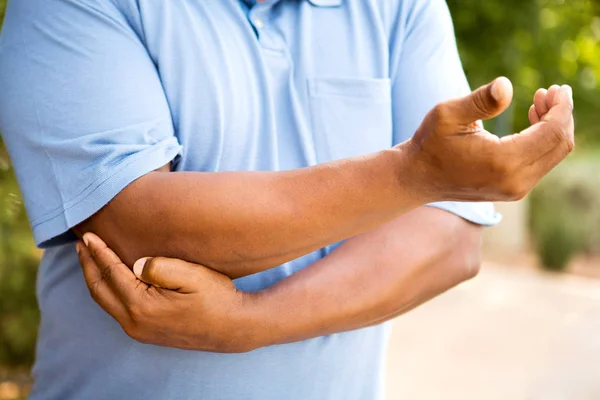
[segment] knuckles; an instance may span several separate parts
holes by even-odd
[[[554,137],[557,143],[565,142],[568,139],[567,136],[565,128],[561,124],[554,122],[547,124],[549,133],[551,135]]]
[[[439,103],[431,109],[430,114],[431,117],[434,122],[434,123],[438,124],[449,119],[451,112],[448,105],[445,103]]]
[[[129,300],[128,302],[124,303],[126,312],[119,318],[119,322],[126,334],[136,341],[145,342],[146,338],[145,334],[148,330],[147,323],[149,316],[147,305],[141,302],[133,300]]]
[[[569,136],[566,141],[567,150],[567,154],[569,154],[574,151],[576,144],[575,146],[575,141],[573,136]]]
[[[145,312],[142,306],[135,303],[131,304],[127,304],[127,311],[129,318],[133,324],[138,325],[144,322],[146,317]]]
[[[132,324],[122,324],[122,327],[125,333],[132,339],[138,342],[143,343],[147,343],[144,339],[143,335],[141,333],[142,331],[134,325]]]
[[[572,152],[575,148],[575,142],[572,125],[566,126],[560,123],[552,121],[549,121],[547,125],[548,130],[550,135],[554,137],[557,143],[563,143],[568,154]]]
[[[160,275],[160,271],[161,271],[165,264],[166,258],[162,257],[154,257],[149,259],[144,266],[143,274],[144,278],[145,278],[151,282],[154,282],[157,275]]]
[[[506,200],[511,201],[517,201],[522,199],[528,194],[530,189],[529,186],[523,183],[516,179],[510,180],[504,183],[501,187],[501,194]]]
[[[126,334],[133,339],[139,342],[148,343],[147,333],[147,329],[145,325],[145,316],[144,312],[140,306],[134,305],[128,305],[127,308],[127,317],[125,321],[120,321],[123,328]]]
[[[89,282],[88,285],[89,291],[92,298],[96,303],[101,304],[102,300],[102,299],[99,294],[99,287],[101,283],[101,281],[96,281],[94,282]]]

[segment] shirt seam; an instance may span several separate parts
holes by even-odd
[[[155,152],[161,150],[162,146],[153,145],[148,152],[141,151],[125,159],[117,164],[116,168],[113,169],[113,173],[106,177],[101,177],[96,179],[76,195],[66,202],[63,202],[63,205],[48,212],[38,218],[32,222],[32,228],[35,228],[63,214],[66,218],[67,211],[79,204],[103,186],[104,184],[131,164],[144,156],[146,157],[151,155]],[[91,187],[93,187],[88,193],[84,193]],[[174,136],[166,139],[167,140],[174,138]]]
[[[129,24],[125,24],[109,14],[105,11],[102,10],[87,3],[82,2],[81,0],[73,1],[73,3],[92,12],[113,22],[117,26],[125,33],[131,35],[131,34],[139,40],[139,37],[133,29]],[[112,1],[109,2],[114,7],[114,11],[118,13],[126,20],[127,20],[125,13]]]

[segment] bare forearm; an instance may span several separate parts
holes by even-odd
[[[114,248],[122,250],[131,243],[127,235],[137,232],[134,255],[170,254],[194,260],[184,252],[207,255],[200,262],[236,277],[261,268],[244,266],[238,272],[230,273],[235,262],[254,262],[258,259],[293,258],[290,254],[313,249],[346,237],[352,237],[330,256],[260,293],[246,293],[237,290],[231,279],[202,265],[164,257],[143,259],[132,273],[100,238],[90,233],[78,244],[79,256],[92,297],[120,323],[131,337],[145,343],[205,351],[240,352],[271,344],[284,343],[376,324],[404,311],[472,276],[479,263],[480,229],[442,211],[430,209],[408,210],[431,201],[503,201],[520,199],[573,149],[573,106],[570,87],[552,88],[542,95],[546,110],[535,104],[530,113],[531,127],[517,135],[498,138],[483,130],[476,120],[496,116],[508,106],[512,89],[504,78],[463,97],[435,106],[409,143],[411,156],[402,163],[385,151],[371,158],[352,160],[286,173],[181,174],[172,185],[164,180],[169,173],[150,174],[153,179],[143,181],[145,188],[111,202],[131,211],[119,212],[105,208],[108,219],[96,229]],[[183,252],[178,244],[197,229],[201,244],[191,242]],[[166,198],[177,205],[166,204],[163,197],[157,203],[152,190],[169,192]],[[183,237],[172,227],[194,217],[200,219],[184,222]],[[100,231],[112,223],[113,235],[105,235]],[[145,249],[166,240],[167,246]],[[124,235],[113,234],[121,223]],[[131,252],[123,262],[132,262]],[[398,177],[410,177],[407,184]],[[368,230],[391,220],[374,231]]]
[[[273,267],[324,246],[366,231],[418,206],[420,202],[409,184],[401,181],[401,171],[407,171],[401,149],[397,148],[372,155],[285,172],[170,173],[161,171],[150,173],[129,186],[86,224],[78,227],[79,232],[92,231],[102,237],[130,266],[138,257],[159,256],[178,258],[205,265],[232,277],[239,277]]]
[[[419,305],[472,276],[479,265],[480,228],[442,210],[424,207],[413,211],[379,228],[348,240],[329,256],[267,290],[252,295],[255,302],[250,319],[251,323],[261,327],[264,343],[271,344],[287,343],[368,326],[382,322]]]
[[[174,257],[205,265],[233,277],[240,277],[272,267],[324,246],[374,228],[420,205],[434,201],[503,201],[520,199],[573,149],[572,91],[567,86],[554,91],[545,113],[536,112],[537,118],[530,118],[533,125],[519,134],[499,138],[486,132],[474,121],[497,116],[509,106],[513,89],[507,79],[498,79],[467,96],[442,103],[433,108],[410,140],[392,149],[371,155],[285,172],[177,173],[152,172],[129,186],[101,211],[74,230],[80,235],[88,231],[98,233],[130,267],[137,257],[159,256]]]

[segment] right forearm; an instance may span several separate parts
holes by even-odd
[[[322,247],[373,228],[424,203],[415,191],[403,146],[374,154],[291,171],[279,172],[172,173],[164,172],[151,173],[131,184],[85,226],[78,229],[95,231],[109,243],[129,264],[143,256],[164,256],[181,258],[208,266],[232,277],[244,276],[275,266]]]
[[[532,121],[532,126],[519,134],[499,138],[484,130],[476,120],[497,116],[508,107],[513,92],[508,79],[499,79],[465,97],[439,104],[430,111],[412,139],[392,149],[369,155],[286,172],[150,173],[130,185],[90,220],[75,229],[78,235],[90,231],[97,233],[131,266],[138,257],[163,256],[182,259],[207,266],[232,277],[239,277],[264,270],[380,225],[420,205],[434,201],[507,201],[520,199],[547,173],[572,151],[574,144],[573,102],[570,87],[548,90],[548,112],[535,114],[540,118]]]
[[[551,88],[542,97],[549,109],[533,106],[530,129],[501,139],[483,130],[476,120],[497,115],[507,107],[513,90],[504,78],[479,89],[467,97],[446,102],[431,111],[409,144],[377,155],[300,170],[278,173],[184,174],[152,173],[133,184],[104,209],[100,230],[113,223],[112,239],[123,249],[130,246],[127,235],[134,236],[137,253],[145,245],[157,245],[144,255],[181,253],[179,243],[192,236],[204,246],[186,244],[203,264],[238,277],[261,269],[250,263],[257,259],[291,258],[291,254],[310,250],[370,228],[423,202],[446,200],[504,201],[519,198],[572,150],[574,122],[572,115],[573,104],[570,87]],[[121,324],[130,336],[145,343],[188,349],[230,352],[248,351],[260,345],[289,342],[374,324],[406,310],[460,281],[462,274],[450,273],[441,282],[435,271],[435,261],[444,259],[460,271],[470,270],[479,260],[479,231],[453,217],[440,237],[419,236],[406,227],[422,247],[406,245],[410,258],[401,260],[407,271],[380,267],[394,267],[398,254],[383,242],[395,239],[384,229],[350,242],[319,262],[255,296],[239,291],[230,279],[202,265],[162,257],[144,258],[134,265],[135,278],[106,244],[90,233],[77,248],[92,297]],[[320,313],[306,313],[307,288],[319,289],[313,293],[313,308],[330,302]],[[361,295],[348,304],[348,288]],[[344,303],[346,317],[340,320],[337,305]],[[386,295],[398,290],[402,293],[399,302]],[[340,270],[353,264],[361,266],[353,272]],[[264,320],[278,322],[265,332]],[[411,282],[427,283],[419,291]],[[419,215],[412,225],[418,225],[425,215]],[[238,329],[258,325],[263,329]]]

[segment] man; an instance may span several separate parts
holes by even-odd
[[[449,13],[443,0],[274,0],[257,3],[232,0],[11,0],[0,44],[0,126],[15,166],[38,245],[46,249],[39,274],[38,294],[42,315],[31,399],[382,399],[383,358],[390,326],[381,323],[431,298],[475,274],[479,265],[481,227],[499,222],[490,204],[463,201],[514,200],[523,196],[573,149],[572,99],[568,86],[537,91],[530,114],[531,128],[502,140],[484,131],[477,120],[494,117],[508,107],[513,91],[504,77],[470,94],[458,57]]]

